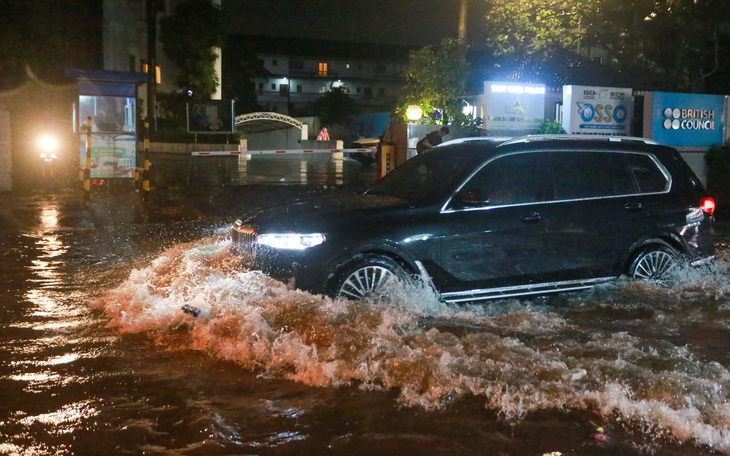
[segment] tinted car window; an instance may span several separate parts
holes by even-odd
[[[636,190],[634,182],[624,154],[607,152],[561,152],[553,154],[554,186],[556,199],[568,199],[602,197],[635,194]]]
[[[390,196],[406,200],[413,203],[432,202],[448,195],[464,180],[485,157],[474,151],[443,150],[422,154],[407,161],[372,186],[366,193]]]
[[[527,153],[525,154],[516,154],[498,158],[487,164],[471,179],[467,183],[462,190],[464,194],[468,193],[482,201],[484,205],[494,206],[499,205],[527,203],[543,201],[547,198],[543,187],[545,181],[542,177],[546,169],[545,162],[545,154],[535,153]]]
[[[663,172],[659,169],[655,161],[650,157],[644,154],[626,154],[627,159],[632,172],[641,193],[652,193],[665,191],[668,183],[667,179]]]

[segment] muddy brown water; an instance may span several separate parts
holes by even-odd
[[[227,228],[234,215],[248,207],[324,192],[350,191],[368,181],[357,166],[345,161],[341,177],[336,167],[324,162],[317,182],[300,173],[315,166],[287,164],[279,175],[275,163],[257,176],[236,176],[220,185],[161,187],[144,201],[130,189],[93,193],[87,202],[80,191],[66,187],[0,195],[0,444],[0,454],[39,455],[153,454],[170,455],[402,454],[567,455],[699,455],[730,454],[730,282],[728,278],[728,226],[718,225],[718,260],[711,268],[684,271],[673,288],[622,281],[587,292],[535,299],[499,301],[480,306],[445,307],[426,289],[393,287],[389,307],[339,301],[293,291],[242,265],[228,254]],[[181,312],[183,304],[202,309],[198,319]]]

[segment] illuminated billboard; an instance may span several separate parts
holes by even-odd
[[[538,131],[544,121],[545,99],[545,84],[530,84],[490,81],[485,82],[486,107],[485,126],[488,131],[506,131],[519,132]]]
[[[613,88],[586,86],[568,85],[563,87],[563,128],[569,134],[596,135],[627,136],[631,134],[630,130],[633,108],[633,102],[632,89],[626,88]]]

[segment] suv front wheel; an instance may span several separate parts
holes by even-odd
[[[335,297],[353,300],[362,300],[376,296],[383,285],[393,280],[404,280],[409,276],[400,265],[388,257],[376,255],[366,255],[345,267],[337,280],[335,290]]]
[[[662,242],[647,246],[638,252],[632,261],[629,268],[629,277],[652,282],[665,286],[670,284],[676,271],[680,264],[679,253],[668,244]]]

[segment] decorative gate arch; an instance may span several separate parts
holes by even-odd
[[[248,122],[263,122],[269,125],[269,128],[262,128],[265,129],[274,129],[278,128],[270,125],[277,123],[283,123],[300,129],[301,133],[300,137],[303,141],[308,139],[308,124],[303,123],[289,116],[274,112],[255,112],[236,116],[235,121],[235,125],[238,126]]]

